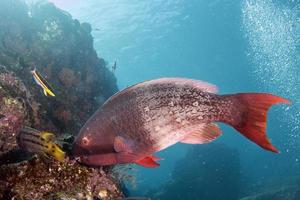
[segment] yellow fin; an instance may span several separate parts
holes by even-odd
[[[65,156],[65,152],[60,148],[56,145],[56,147],[54,155],[53,155],[56,159],[57,160],[61,162],[64,160]]]
[[[55,135],[53,133],[44,131],[42,132],[41,133],[41,138],[45,140],[46,142],[53,141],[55,139]]]
[[[50,89],[46,89],[46,93],[50,95],[51,96],[55,97],[55,95]],[[47,95],[46,94],[46,96],[47,96]]]
[[[43,89],[43,92],[45,96],[48,96],[47,93],[46,89]]]
[[[48,142],[44,144],[44,150],[46,154],[53,157],[57,160],[61,162],[64,160],[65,156],[65,152],[56,144],[52,142]]]

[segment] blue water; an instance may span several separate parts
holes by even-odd
[[[243,177],[250,177],[247,183],[251,185],[258,185],[263,190],[269,182],[280,186],[299,174],[300,144],[299,140],[300,78],[299,44],[300,40],[300,3],[295,0],[274,1],[268,0],[158,0],[153,1],[127,0],[89,0],[63,1],[52,0],[61,8],[71,13],[74,17],[92,24],[95,47],[99,56],[105,58],[108,63],[108,67],[112,66],[116,59],[117,64],[116,75],[120,89],[139,82],[160,77],[185,77],[203,80],[217,85],[221,94],[243,92],[269,92],[289,98],[293,102],[292,106],[276,106],[269,111],[268,134],[273,144],[281,150],[281,154],[274,154],[265,151],[247,140],[229,126],[221,125],[224,134],[214,143],[222,143],[238,151],[241,165],[240,172]],[[150,188],[159,187],[170,179],[176,162],[181,159],[192,145],[177,144],[157,154],[165,160],[160,161],[161,167],[153,169],[138,168],[136,182],[136,187],[129,186],[132,194],[143,195]],[[252,192],[247,190],[244,194]],[[223,156],[221,151],[218,156]],[[231,166],[229,162],[224,164]]]

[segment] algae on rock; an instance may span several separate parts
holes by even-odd
[[[44,1],[29,5],[20,0],[0,0],[0,7],[0,150],[0,199],[9,199],[13,198],[22,199],[88,199],[98,198],[103,194],[107,195],[101,199],[118,199],[122,197],[122,193],[118,185],[118,181],[113,178],[110,171],[104,171],[100,169],[95,169],[80,165],[70,158],[61,163],[54,161],[44,161],[40,157],[36,157],[18,148],[16,138],[23,126],[29,126],[36,129],[54,132],[61,138],[67,134],[76,135],[81,127],[90,116],[101,104],[98,99],[106,99],[117,91],[116,78],[106,67],[103,58],[98,58],[93,46],[93,39],[91,35],[91,26],[87,23],[81,23],[69,14]],[[39,86],[34,82],[30,71],[35,68],[41,73],[54,89],[55,97],[46,97]]]

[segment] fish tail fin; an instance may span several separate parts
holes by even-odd
[[[47,94],[53,97],[55,97],[55,94],[49,89],[47,89]]]
[[[271,94],[263,93],[239,93],[241,94],[228,95],[224,95],[230,98],[232,102],[234,102],[232,113],[234,120],[230,122],[229,121],[225,122],[232,126],[243,135],[258,145],[267,150],[277,153],[279,152],[271,143],[266,134],[267,118],[267,113],[270,107],[275,104],[280,103],[289,104],[290,102],[286,99]]]
[[[43,92],[45,96],[48,96],[46,89],[43,89]]]

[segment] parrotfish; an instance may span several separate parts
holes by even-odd
[[[43,90],[44,95],[47,96],[49,95],[54,97],[56,95],[53,92],[53,91],[52,87],[48,84],[44,77],[36,70],[36,67],[35,69],[31,71],[31,75],[32,74],[35,81]]]
[[[60,162],[64,160],[65,156],[65,152],[55,143],[55,135],[52,133],[44,131],[40,131],[29,127],[24,127],[19,134],[17,139],[19,147],[29,152],[38,154],[43,155],[47,157],[53,157]]]
[[[221,95],[217,94],[217,87],[211,84],[197,80],[178,78],[161,78],[140,83],[132,86],[117,93],[107,100],[90,118],[81,129],[73,145],[73,153],[79,162],[91,166],[100,166],[117,164],[122,163],[135,163],[147,167],[156,167],[160,164],[156,162],[160,159],[153,154],[179,142],[190,144],[201,144],[210,142],[221,136],[221,130],[216,122],[221,122],[230,125],[244,136],[264,149],[274,152],[279,152],[271,143],[267,137],[266,132],[267,111],[271,105],[279,103],[289,103],[288,100],[271,94],[263,93],[244,93]]]

